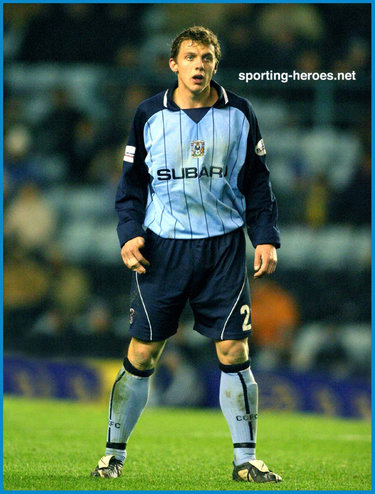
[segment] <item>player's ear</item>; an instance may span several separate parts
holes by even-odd
[[[215,75],[218,69],[218,62],[216,62],[214,69],[214,73]]]
[[[170,58],[169,61],[169,65],[171,70],[176,73],[178,72],[178,66],[176,62],[173,58]]]

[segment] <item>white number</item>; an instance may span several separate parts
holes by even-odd
[[[243,321],[242,329],[243,331],[247,331],[251,329],[251,324],[248,324],[250,316],[250,307],[247,305],[243,305],[240,310],[241,315],[242,314],[245,314],[244,323]]]

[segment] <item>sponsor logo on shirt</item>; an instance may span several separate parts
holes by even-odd
[[[192,157],[195,158],[199,158],[204,156],[204,154],[205,144],[203,140],[195,140],[192,142],[191,143]]]
[[[261,139],[258,143],[255,148],[255,152],[258,156],[262,156],[266,155],[266,150],[263,139]]]
[[[204,165],[200,170],[195,167],[183,167],[177,171],[175,168],[170,169],[164,168],[157,170],[157,175],[159,180],[162,181],[174,179],[174,180],[181,179],[192,179],[206,177],[213,177],[222,178],[227,176],[228,171],[228,167],[211,166],[207,168]]]

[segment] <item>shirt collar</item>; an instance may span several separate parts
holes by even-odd
[[[168,109],[172,111],[178,111],[181,109],[177,105],[172,99],[174,90],[179,86],[176,80],[173,85],[165,91],[163,99],[163,106]],[[218,99],[212,107],[219,108],[223,107],[228,104],[228,97],[225,89],[213,80],[211,80],[210,85],[215,88],[218,94]]]

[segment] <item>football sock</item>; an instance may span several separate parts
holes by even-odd
[[[233,365],[228,365],[218,364],[221,370],[220,391],[220,406],[229,426],[234,449],[234,464],[239,465],[255,458],[258,405],[258,387],[250,368],[250,361],[244,363]]]
[[[126,444],[147,402],[149,393],[150,377],[154,371],[154,369],[143,371],[138,370],[129,361],[126,356],[122,367],[115,380],[110,397],[109,406],[109,421],[105,454],[108,455],[115,455],[116,459],[124,462],[126,457]]]

